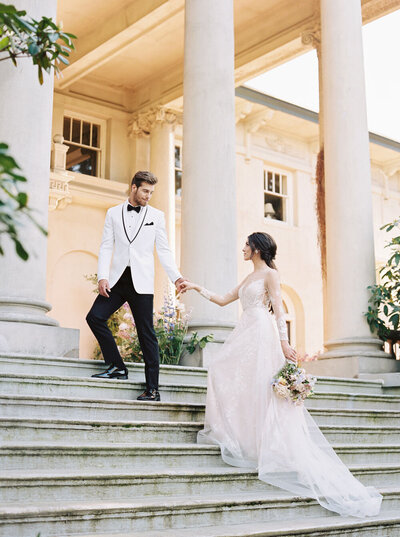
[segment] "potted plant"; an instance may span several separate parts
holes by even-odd
[[[393,348],[394,344],[400,342],[400,332],[399,328],[400,314],[400,219],[396,220],[381,227],[380,229],[389,232],[394,229],[398,232],[385,247],[390,250],[390,256],[386,263],[379,271],[380,277],[380,283],[367,287],[371,295],[369,301],[368,311],[364,314],[372,332],[377,334],[380,339],[389,343],[391,351],[393,357],[395,357]]]

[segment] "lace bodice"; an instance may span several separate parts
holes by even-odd
[[[251,307],[259,307],[266,308],[268,301],[268,295],[266,289],[265,290],[264,278],[258,278],[258,279],[247,282],[242,285],[239,289],[238,293],[241,304],[244,310],[245,310]]]

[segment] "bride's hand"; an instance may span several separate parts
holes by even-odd
[[[282,350],[286,359],[287,360],[294,363],[297,363],[297,354],[295,350],[289,345],[288,341],[283,340],[281,343]]]

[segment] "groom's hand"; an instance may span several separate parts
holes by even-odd
[[[98,283],[98,288],[99,294],[105,297],[109,298],[109,296],[108,292],[110,292],[110,289],[108,280],[104,279],[101,279]]]
[[[178,292],[179,293],[181,292],[184,286],[184,284],[186,280],[184,278],[180,278],[175,281],[175,285]]]

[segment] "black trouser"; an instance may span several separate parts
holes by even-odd
[[[132,280],[130,269],[128,266],[118,281],[109,292],[109,298],[98,295],[86,319],[100,346],[106,365],[113,365],[121,369],[127,369],[121,357],[113,336],[107,324],[107,319],[127,301],[135,321],[138,336],[145,364],[146,390],[158,389],[159,367],[159,350],[153,324],[153,294],[140,294],[136,292]]]

